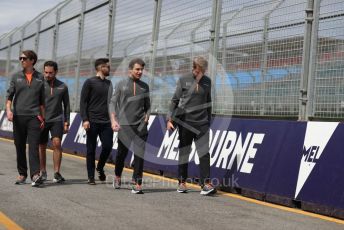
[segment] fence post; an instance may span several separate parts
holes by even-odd
[[[109,29],[107,49],[107,57],[109,58],[109,62],[110,68],[112,64],[113,46],[114,34],[115,26],[115,22],[116,10],[117,0],[110,0],[109,3]]]
[[[227,41],[228,25],[241,11],[244,8],[240,8],[242,9],[237,10],[228,20],[223,23],[222,41],[222,65],[224,69],[227,69],[227,62],[226,58],[227,54]]]
[[[34,49],[37,54],[38,54],[39,44],[39,37],[41,26],[41,17],[37,22],[37,29],[35,37],[35,42]]]
[[[267,73],[268,65],[268,36],[269,30],[270,18],[271,14],[286,0],[282,0],[276,4],[264,17],[264,21],[263,40],[261,68],[261,96],[260,109],[260,114],[258,114],[262,116],[265,115],[266,105],[265,98],[266,84],[266,80],[265,78]]]
[[[209,65],[209,73],[210,77],[212,80],[212,105],[214,109],[216,101],[215,94],[216,96],[216,94],[215,90],[217,66],[217,58],[219,39],[220,26],[221,18],[222,4],[222,0],[213,0],[213,4],[211,21],[210,36],[210,44]]]
[[[76,112],[78,103],[79,89],[80,68],[81,64],[81,57],[82,47],[84,28],[84,20],[86,5],[86,1],[84,0],[80,0],[82,4],[82,5],[79,22],[78,35],[77,54],[77,63],[76,70],[75,83],[76,85],[74,95],[74,99],[73,112]]]
[[[57,54],[57,45],[59,33],[59,24],[60,20],[61,8],[56,11],[56,17],[55,26],[53,30],[53,42],[52,55],[52,59],[55,60],[56,60]]]
[[[59,33],[60,17],[62,9],[72,1],[73,0],[70,0],[66,2],[63,2],[61,7],[57,9],[56,14],[55,25],[53,31],[53,38],[52,55],[52,60],[56,60],[57,56],[57,52],[58,44]]]
[[[190,50],[190,59],[192,60],[194,57],[195,40],[196,31],[204,25],[209,19],[205,19],[202,21],[191,31],[190,36],[190,44],[191,42],[190,47],[191,45]],[[194,62],[190,61],[190,70],[192,69],[193,63]]]
[[[313,20],[310,51],[309,71],[308,76],[308,100],[306,110],[306,120],[310,120],[309,119],[314,117],[315,113],[315,88],[316,84],[315,80],[316,68],[317,55],[318,35],[319,24],[320,10],[320,0],[314,0],[314,5]]]
[[[314,0],[308,0],[308,1],[305,12],[306,12],[305,25],[305,29],[303,46],[302,65],[300,84],[300,99],[299,97],[300,103],[299,112],[299,116],[298,120],[302,120],[303,121],[307,120],[306,109],[307,111],[308,95],[308,78],[309,74],[310,56],[310,52],[312,36],[312,26],[314,18],[313,17],[314,4]]]
[[[151,47],[150,68],[150,72],[151,74],[149,82],[149,86],[151,91],[153,90],[154,81],[155,69],[155,59],[156,57],[159,34],[160,21],[162,2],[162,0],[155,0],[155,7],[153,21],[153,25],[151,43]]]
[[[265,113],[265,103],[266,79],[265,79],[267,72],[268,65],[267,61],[268,51],[268,31],[270,15],[271,10],[264,18],[264,22],[263,41],[262,53],[261,68],[261,98],[259,111],[259,115],[263,116]]]
[[[6,68],[7,84],[8,87],[8,83],[10,82],[9,78],[10,80],[10,66],[11,62],[10,64],[11,60],[11,48],[13,33],[10,36],[9,34],[8,46],[7,55]]]
[[[167,53],[168,40],[171,35],[179,28],[185,23],[183,22],[181,23],[180,23],[173,28],[164,38],[164,42],[163,59],[163,73],[165,73],[166,74],[168,62]]]
[[[21,33],[21,37],[19,45],[19,51],[17,55],[20,56],[22,51],[23,51],[24,47],[24,40],[25,32],[26,28],[29,23],[28,21],[27,23],[26,23],[21,27],[19,29]],[[20,65],[20,61],[18,65],[19,67]]]

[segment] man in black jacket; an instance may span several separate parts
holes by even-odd
[[[110,71],[109,60],[106,58],[100,58],[95,61],[96,76],[86,80],[82,88],[80,103],[80,114],[83,122],[83,126],[86,131],[87,137],[86,141],[87,153],[86,159],[87,163],[88,179],[88,183],[91,185],[95,185],[94,173],[95,167],[95,160],[97,141],[98,135],[102,144],[102,149],[97,166],[98,177],[100,181],[106,181],[106,176],[103,169],[110,153],[111,153],[113,141],[113,133],[110,120],[108,107],[109,99],[109,89],[112,89],[112,85],[110,80],[106,79],[109,75]]]
[[[124,162],[131,144],[132,142],[134,146],[134,170],[132,178],[133,182],[132,187],[132,193],[137,194],[142,194],[142,180],[144,160],[145,145],[148,135],[147,126],[150,113],[150,103],[149,86],[144,82],[140,80],[142,76],[145,64],[143,60],[139,58],[135,58],[129,62],[129,76],[125,79],[116,84],[109,108],[110,108],[112,128],[114,131],[118,131],[118,146],[115,164],[115,171],[114,188],[120,188],[121,184],[121,176],[124,166]]]
[[[43,75],[35,70],[34,66],[37,60],[37,56],[35,52],[31,50],[24,50],[19,57],[23,70],[14,74],[10,82],[10,85],[7,91],[6,113],[8,121],[13,121],[13,130],[14,142],[16,147],[17,161],[17,167],[19,174],[15,184],[25,184],[27,176],[26,142],[28,138],[29,150],[29,157],[30,175],[32,182],[32,186],[36,187],[43,183],[40,176],[39,155],[39,138],[41,129],[44,127],[44,108],[45,100]],[[13,113],[11,108],[13,101]]]
[[[211,119],[211,79],[205,75],[204,76],[208,63],[203,57],[196,57],[193,61],[193,66],[192,75],[189,75],[182,77],[178,80],[176,90],[171,101],[170,110],[167,119],[167,130],[175,130],[174,123],[178,124],[179,134],[179,151],[178,174],[179,185],[177,191],[181,193],[188,192],[185,184],[188,172],[188,161],[192,143],[194,141],[200,161],[200,184],[202,189],[201,192],[202,195],[207,195],[216,193],[216,189],[210,182],[210,165],[209,142],[209,130]]]
[[[53,61],[48,61],[44,63],[45,91],[45,115],[46,121],[44,129],[41,133],[40,142],[40,164],[41,176],[43,180],[47,180],[46,163],[46,150],[50,131],[53,150],[54,176],[53,181],[59,183],[65,180],[60,173],[62,154],[61,142],[63,134],[68,132],[69,128],[70,114],[70,105],[69,100],[68,87],[61,81],[56,78],[58,67],[57,63]]]

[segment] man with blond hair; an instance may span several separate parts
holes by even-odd
[[[208,195],[216,193],[216,189],[212,184],[210,180],[210,165],[209,142],[209,130],[211,119],[211,79],[204,74],[207,69],[208,63],[206,59],[200,56],[195,58],[194,57],[192,74],[182,77],[178,80],[176,90],[171,101],[170,108],[167,118],[167,130],[174,130],[176,125],[178,126],[179,134],[179,151],[178,174],[179,185],[177,191],[180,193],[185,193],[188,191],[185,183],[187,179],[188,171],[188,161],[192,143],[194,140],[200,161],[200,184],[202,189],[201,192],[202,195]]]

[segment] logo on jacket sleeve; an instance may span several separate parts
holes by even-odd
[[[296,189],[294,198],[296,198],[303,187],[305,183],[321,156],[327,144],[334,132],[338,125],[338,122],[308,122],[307,126],[302,154],[299,171]]]

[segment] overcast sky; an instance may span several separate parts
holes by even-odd
[[[33,0],[29,1],[25,0],[0,0],[0,36],[5,33],[9,32],[15,28],[20,26],[34,18],[42,12],[51,8],[55,6],[60,2],[65,0]]]

